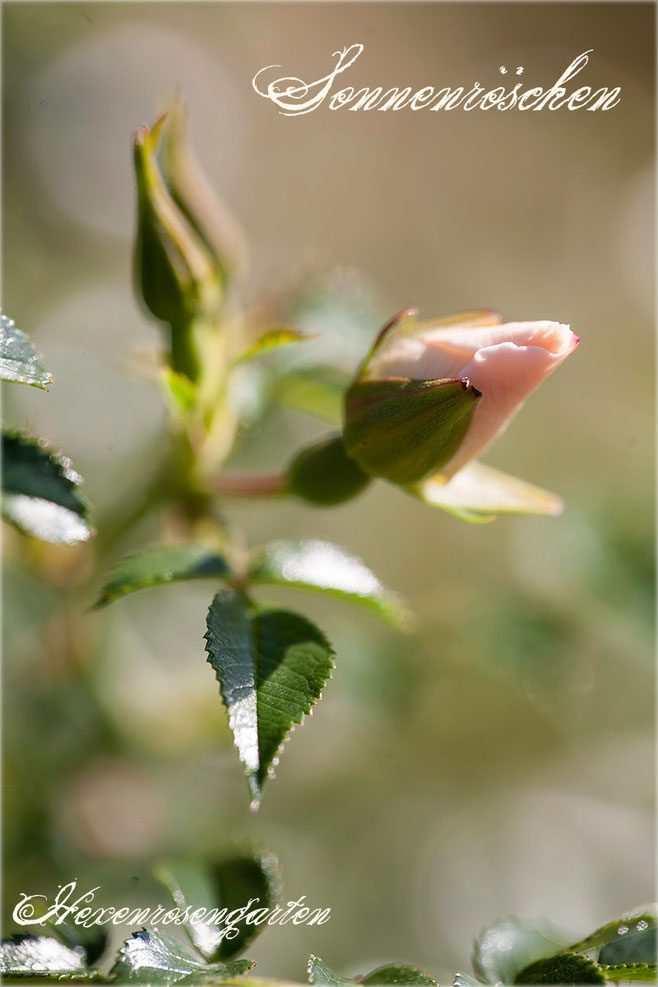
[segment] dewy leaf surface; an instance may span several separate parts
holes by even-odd
[[[51,381],[51,375],[42,364],[40,356],[34,348],[26,334],[16,328],[13,320],[2,314],[0,318],[0,379],[7,381],[27,384],[45,390]]]
[[[70,948],[53,937],[17,935],[2,941],[0,948],[0,972],[4,978],[46,977],[55,980],[83,980],[93,979],[98,974],[87,968],[84,950],[80,947]]]
[[[183,911],[189,906],[190,914],[201,908],[211,911],[226,909],[227,915],[253,901],[250,911],[273,907],[279,890],[279,879],[276,859],[268,853],[242,853],[210,864],[185,861],[172,861],[158,868],[155,875],[167,888],[177,906]],[[205,958],[210,961],[227,959],[241,952],[264,929],[263,925],[245,924],[244,920],[233,925],[238,934],[228,939],[224,934],[229,925],[224,921],[216,921],[211,918],[187,922],[185,928],[192,942]]]
[[[597,965],[595,961],[582,954],[574,953],[563,953],[549,958],[540,960],[528,966],[519,973],[514,983],[522,985],[544,984],[549,985],[573,985],[606,983],[606,979],[602,968]]]
[[[437,982],[417,968],[412,966],[398,963],[381,966],[365,976],[360,978],[359,982],[370,987],[377,987],[377,985],[411,985],[427,985],[427,987],[438,987]]]
[[[130,556],[120,562],[110,575],[94,607],[99,608],[121,597],[147,587],[196,578],[213,577],[221,579],[229,574],[229,567],[224,557],[202,545],[187,544],[158,546]]]
[[[624,963],[654,963],[656,958],[656,929],[657,921],[655,909],[645,906],[627,912],[617,919],[610,922],[596,930],[584,939],[569,948],[573,952],[591,952],[599,949],[598,960],[603,964],[616,965]]]
[[[325,964],[320,958],[311,954],[307,964],[308,984],[329,987],[351,987],[357,983],[357,981],[345,978]]]
[[[2,509],[4,518],[27,534],[50,542],[70,544],[86,540],[93,534],[88,514],[88,505],[77,489],[83,479],[72,468],[69,460],[55,454],[30,437],[15,431],[5,430],[2,435]]]
[[[258,610],[250,606],[243,594],[228,588],[219,592],[212,601],[207,618],[206,648],[209,661],[216,673],[239,755],[244,765],[252,797],[252,808],[258,808],[265,780],[277,764],[279,750],[294,724],[299,724],[317,701],[333,669],[333,651],[322,632],[302,616],[283,610]]]
[[[182,942],[165,933],[149,929],[145,929],[135,933],[123,943],[117,958],[110,972],[110,977],[120,985],[131,984],[159,985],[188,983],[201,985],[207,982],[214,982],[225,977],[235,977],[251,969],[253,964],[249,959],[235,960],[224,963],[206,964],[198,960]]]
[[[644,982],[657,983],[657,969],[656,964],[650,964],[623,964],[612,966],[602,966],[606,979],[613,982]]]
[[[386,587],[358,557],[331,543],[319,540],[310,540],[298,542],[280,540],[270,543],[261,550],[253,560],[249,573],[249,582],[285,585],[320,592],[348,600],[374,612],[396,626],[402,626],[408,622],[410,615],[406,606],[400,597]]]

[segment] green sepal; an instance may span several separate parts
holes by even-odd
[[[217,311],[220,299],[219,276],[213,258],[187,218],[179,208],[166,187],[156,160],[157,144],[164,117],[150,130],[143,126],[133,137],[133,153],[137,192],[137,231],[135,251],[135,275],[144,302],[155,317],[176,326],[183,325],[197,315],[211,315]],[[174,369],[186,372],[186,368],[175,365]]]
[[[320,506],[332,506],[348,500],[361,493],[370,482],[370,478],[353,459],[348,456],[341,436],[337,435],[321,441],[301,451],[288,466],[286,481],[286,491],[310,503]]]
[[[366,473],[404,485],[418,482],[438,470],[452,458],[464,438],[481,394],[466,378],[420,381],[403,378],[366,379],[360,378],[352,385],[346,395],[344,439],[346,451]]]

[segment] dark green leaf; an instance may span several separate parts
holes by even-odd
[[[314,444],[298,453],[288,466],[286,475],[287,491],[308,502],[318,506],[333,506],[351,499],[363,491],[372,479],[362,471],[355,461],[346,454],[341,436],[337,435]]]
[[[26,534],[51,542],[70,544],[86,540],[93,534],[88,514],[88,505],[77,489],[82,479],[72,468],[69,459],[58,456],[30,437],[14,431],[4,431],[2,437],[2,457],[3,517]]]
[[[149,549],[126,558],[113,570],[94,607],[98,608],[123,596],[144,588],[157,585],[202,577],[225,578],[230,571],[226,560],[216,552],[202,545],[165,545]]]
[[[343,977],[329,967],[318,957],[311,954],[307,964],[308,982],[313,985],[320,985],[320,987],[351,987],[357,983],[355,980],[351,980]]]
[[[209,914],[226,908],[227,917],[252,902],[249,913],[272,908],[279,890],[279,882],[276,859],[270,854],[254,853],[234,856],[214,863],[170,862],[158,868],[155,875],[168,889],[177,906],[183,911],[189,906],[191,910],[205,908]],[[187,923],[185,927],[194,945],[208,961],[225,960],[243,951],[247,946],[263,929],[263,924],[247,924],[244,920],[234,923],[214,920],[212,916],[199,916],[199,920]],[[236,935],[227,938],[226,932],[229,928],[238,930]]]
[[[544,930],[520,921],[516,918],[510,917],[485,929],[475,942],[472,961],[475,972],[485,983],[492,984],[500,983],[508,984],[513,983],[516,975],[520,970],[536,960],[551,956],[564,947],[565,943],[551,930]]]
[[[337,369],[329,367],[317,367],[290,373],[279,379],[276,390],[275,399],[280,405],[322,420],[339,427],[342,423],[344,394],[350,380],[345,373]]]
[[[282,745],[294,724],[299,724],[317,701],[333,669],[332,650],[324,635],[311,623],[297,614],[280,610],[258,610],[250,608],[244,596],[233,590],[223,590],[216,595],[209,609],[206,636],[208,659],[216,673],[239,755],[244,764],[252,796],[252,808],[258,808],[265,779],[273,772]]]
[[[576,985],[605,983],[606,979],[603,971],[594,960],[582,954],[574,953],[563,953],[547,959],[540,960],[528,966],[519,973],[513,983],[524,985],[544,984],[557,985]]]
[[[84,950],[80,947],[71,948],[63,944],[53,937],[21,935],[17,935],[2,941],[0,948],[0,972],[4,979],[46,977],[55,980],[88,980],[99,976],[96,972],[87,968]]]
[[[256,555],[249,569],[249,582],[284,585],[325,593],[354,602],[374,612],[396,626],[402,626],[408,622],[410,615],[405,603],[393,592],[383,585],[367,566],[357,557],[331,543],[318,540],[299,541],[276,541],[269,544]]]
[[[617,982],[636,981],[656,983],[657,979],[657,969],[656,964],[622,964],[613,966],[603,966],[602,968],[608,981]]]
[[[614,965],[625,963],[653,963],[656,957],[656,912],[649,907],[631,910],[620,917],[598,929],[582,940],[569,948],[572,952],[588,952],[600,950],[598,957],[600,963]]]
[[[360,978],[360,983],[374,987],[378,985],[429,985],[429,987],[438,987],[437,982],[426,974],[412,966],[397,963],[381,966],[364,977]]]
[[[25,334],[16,328],[13,320],[2,314],[0,318],[0,379],[13,382],[24,383],[45,390],[52,379],[51,375],[42,364],[40,357]]]
[[[201,963],[182,942],[165,933],[149,929],[145,929],[135,933],[123,943],[116,960],[110,972],[110,978],[120,984],[138,984],[159,985],[188,983],[201,985],[240,975],[252,968],[254,963],[246,959],[210,964]]]

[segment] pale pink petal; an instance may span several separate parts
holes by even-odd
[[[577,346],[577,338],[570,333],[571,339],[567,345],[562,345],[557,352],[539,345],[521,346],[513,342],[504,342],[480,349],[469,363],[464,366],[462,373],[483,396],[476,408],[469,430],[455,455],[441,471],[446,477],[452,476],[468,462],[480,454],[504,429],[529,395],[566,357]]]

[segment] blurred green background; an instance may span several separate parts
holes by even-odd
[[[345,507],[323,512],[294,504],[231,509],[253,544],[271,537],[325,537],[356,552],[418,611],[418,631],[404,637],[337,603],[270,592],[315,618],[337,646],[337,670],[315,715],[295,731],[257,817],[249,815],[246,787],[203,647],[205,612],[214,588],[206,582],[144,591],[99,614],[81,615],[110,560],[158,537],[158,517],[147,516],[127,543],[66,550],[32,544],[5,530],[4,753],[5,917],[22,891],[49,894],[76,877],[82,889],[102,884],[102,904],[163,903],[166,895],[148,876],[152,862],[167,854],[211,854],[245,836],[265,843],[282,860],[285,897],[333,908],[326,926],[271,928],[249,951],[261,973],[303,979],[306,953],[313,951],[347,974],[390,960],[408,960],[441,977],[468,965],[472,938],[484,924],[511,913],[548,917],[578,937],[622,910],[654,897],[653,390],[654,344],[654,6],[634,3],[164,4],[12,3],[3,7],[4,137],[4,310],[34,339],[55,379],[49,394],[12,386],[5,392],[5,419],[31,428],[68,453],[85,477],[100,529],[129,505],[158,462],[166,440],[158,390],[129,369],[159,339],[130,288],[133,215],[130,132],[153,118],[177,86],[190,108],[192,139],[208,176],[242,222],[250,244],[249,300],[257,304],[283,292],[292,318],[321,337],[308,354],[351,369],[383,320],[411,303],[426,317],[479,306],[493,306],[508,318],[568,321],[583,340],[578,351],[535,395],[486,461],[564,495],[567,506],[561,519],[509,519],[471,527],[379,483]],[[330,70],[332,52],[359,40],[367,49],[347,82],[356,85],[499,85],[498,66],[523,67],[526,85],[549,85],[582,50],[595,49],[581,84],[622,86],[622,102],[610,112],[314,113],[289,120],[253,92],[250,79],[265,64],[281,63],[282,73],[315,80]],[[304,418],[273,413],[241,456],[244,462],[276,467],[320,428]]]

